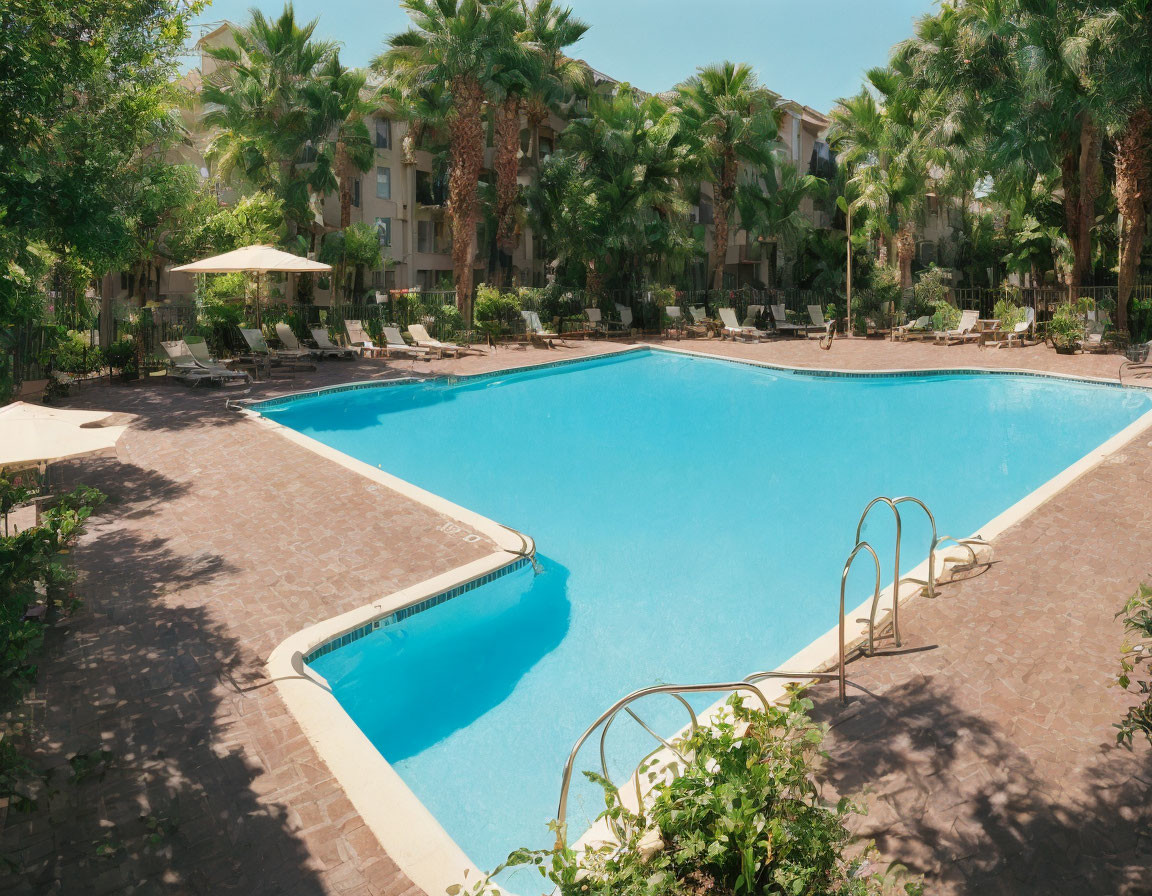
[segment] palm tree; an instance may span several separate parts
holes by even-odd
[[[894,244],[896,265],[899,271],[901,290],[912,286],[911,266],[915,250],[915,226],[926,192],[931,162],[916,117],[915,98],[898,70],[890,67],[873,69],[866,74],[870,85],[857,96],[840,100],[833,111],[829,139],[848,170],[847,190],[856,197],[848,204],[852,212],[863,209],[865,213],[864,230]]]
[[[529,85],[539,64],[533,49],[522,38],[504,41],[498,49],[498,71],[493,81],[496,93],[493,97],[493,126],[495,190],[492,212],[499,263],[496,274],[498,285],[505,285],[510,278],[511,255],[515,248],[516,207],[520,195],[518,178],[521,125],[521,115]],[[509,24],[515,35],[521,35],[526,23],[521,10],[517,8]]]
[[[770,170],[773,164],[778,136],[778,124],[774,96],[760,86],[750,65],[726,62],[698,69],[697,74],[677,88],[679,109],[685,128],[698,142],[698,160],[705,180],[711,182],[715,215],[712,287],[717,290],[722,287],[730,227],[735,210],[734,200],[741,166],[750,166],[754,171]]]
[[[308,184],[298,170],[310,142],[317,137],[315,117],[306,98],[321,66],[335,52],[335,43],[313,39],[317,20],[299,26],[290,2],[274,22],[253,8],[249,24],[235,32],[236,47],[211,48],[207,53],[223,64],[206,83],[201,97],[210,107],[203,117],[203,124],[218,131],[208,148],[207,157],[224,178],[237,178],[260,189],[271,189],[284,200],[291,238],[299,226],[311,221]]]
[[[352,183],[355,174],[370,171],[375,159],[375,150],[364,118],[376,108],[363,97],[367,79],[363,72],[346,68],[341,64],[338,53],[333,53],[319,69],[315,82],[308,87],[308,101],[316,120],[312,126],[313,132],[320,135],[315,145],[316,162],[308,182],[315,196],[322,197],[338,189],[340,204],[340,230],[347,229],[351,223]]]
[[[757,182],[745,182],[737,191],[736,200],[741,220],[750,238],[765,243],[774,243],[778,246],[797,246],[811,228],[811,221],[801,210],[805,200],[816,195],[824,182],[816,177],[802,173],[791,164],[781,164],[763,175],[764,186]],[[776,263],[773,257],[768,287],[776,287]]]
[[[1119,213],[1123,219],[1118,270],[1117,327],[1127,329],[1128,305],[1138,273],[1147,233],[1148,202],[1152,192],[1152,4],[1146,0],[1116,0],[1100,6],[1082,19],[1077,35],[1067,43],[1066,55],[1084,83],[1101,97],[1101,116],[1104,129],[1114,142],[1115,196]]]
[[[523,37],[534,47],[540,64],[534,71],[529,86],[526,117],[531,139],[530,157],[535,170],[540,169],[540,130],[552,111],[569,106],[574,98],[588,91],[591,83],[590,72],[585,64],[566,55],[565,50],[580,41],[590,26],[574,16],[570,8],[559,6],[552,0],[521,0],[525,22]]]
[[[414,95],[442,85],[449,108],[448,121],[450,166],[448,210],[451,218],[453,263],[458,307],[467,320],[471,318],[474,247],[478,217],[477,190],[484,159],[485,141],[483,113],[487,99],[497,92],[496,80],[501,51],[507,47],[517,8],[512,0],[402,0],[414,25],[389,39],[387,50],[373,61],[372,69],[391,78],[402,93]]]
[[[612,97],[591,97],[587,116],[572,121],[562,135],[560,150],[542,166],[541,184],[532,194],[533,218],[542,225],[545,237],[562,262],[582,265],[589,289],[596,293],[610,287],[637,286],[645,272],[674,257],[686,257],[693,247],[687,233],[687,205],[681,183],[691,160],[691,149],[679,118],[658,97],[642,97],[625,84]]]

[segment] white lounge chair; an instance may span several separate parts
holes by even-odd
[[[199,366],[183,339],[161,342],[162,347],[169,359],[170,365],[169,374],[175,379],[187,385],[196,386],[203,384],[222,384],[222,378]]]
[[[619,316],[621,325],[630,334],[634,322],[633,313],[631,307],[619,303],[615,303],[615,307]]]
[[[351,346],[358,349],[362,356],[379,357],[384,356],[384,351],[381,347],[376,346],[365,330],[361,320],[346,320],[344,322],[346,332]]]
[[[433,350],[423,347],[410,345],[405,342],[398,328],[394,327],[382,327],[385,340],[384,350],[389,358],[394,354],[405,355],[414,359],[425,359],[431,357]],[[439,352],[437,356],[443,356]]]
[[[594,332],[600,335],[608,336],[615,335],[628,335],[629,329],[621,322],[604,318],[600,308],[591,307],[585,309],[585,314]]]
[[[434,339],[429,335],[425,326],[421,324],[410,324],[408,331],[416,346],[440,351],[442,353],[448,353],[455,357],[459,357],[463,353],[484,354],[481,350],[452,343],[447,343]]]
[[[321,354],[318,351],[302,345],[289,325],[283,322],[275,323],[276,334],[283,346],[282,350],[277,350],[277,354],[286,357],[290,355],[297,358],[308,357],[317,357]]]
[[[540,320],[538,312],[534,311],[522,310],[521,315],[525,322],[527,335],[531,341],[539,342],[551,349],[554,340],[564,341],[561,335],[546,329]]]
[[[241,334],[249,348],[251,358],[257,362],[265,362],[269,364],[288,364],[293,370],[304,367],[315,370],[315,364],[311,361],[308,353],[289,350],[273,350],[269,347],[263,334],[260,330],[251,328],[238,328]]]
[[[764,311],[764,305],[758,304],[751,304],[747,306],[747,310],[743,324],[744,326],[757,327],[758,322]]]
[[[310,333],[320,352],[325,356],[346,359],[351,359],[357,355],[358,351],[352,347],[340,346],[333,343],[326,327],[310,328]]]
[[[963,310],[959,324],[956,329],[943,331],[935,331],[934,338],[936,343],[947,345],[972,341],[977,341],[981,335],[975,330],[979,316],[979,310]]]
[[[210,356],[206,342],[202,341],[189,342],[185,341],[185,345],[201,367],[222,377],[225,382],[250,382],[251,377],[247,373],[230,369],[222,362]]]
[[[774,327],[777,333],[783,335],[787,334],[798,335],[806,335],[809,329],[809,325],[792,323],[787,320],[786,310],[784,304],[775,304],[769,306]]]
[[[1005,339],[1000,343],[1000,347],[1010,347],[1014,345],[1023,347],[1025,340],[1030,337],[1035,325],[1035,309],[1029,305],[1025,310],[1025,318],[1013,326],[1013,328],[1005,333]]]
[[[739,338],[750,338],[758,341],[767,335],[755,327],[740,325],[733,308],[720,308],[719,312],[723,328],[721,332],[722,337],[729,337],[735,340]]]
[[[932,315],[926,315],[918,318],[913,322],[898,326],[893,328],[892,335],[893,341],[906,341],[910,339],[926,338],[932,334]]]

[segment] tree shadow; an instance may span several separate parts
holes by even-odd
[[[1029,752],[1045,750],[1046,744],[1006,730],[958,705],[946,680],[918,676],[874,697],[855,697],[843,708],[825,684],[809,692],[817,702],[813,717],[832,726],[827,746],[831,755],[823,777],[838,794],[863,794],[871,810],[854,824],[860,837],[874,841],[883,855],[925,876],[928,893],[1152,894],[1148,871],[1152,866],[1152,750],[1129,751],[1105,743],[1086,768],[1040,771]]]
[[[266,681],[263,659],[219,622],[209,601],[197,606],[194,587],[201,595],[236,571],[227,560],[211,552],[177,553],[168,538],[126,529],[119,516],[135,517],[138,500],[156,500],[166,489],[163,479],[130,473],[125,502],[110,515],[96,515],[77,554],[82,575],[77,589],[85,608],[53,627],[36,686],[24,710],[31,723],[18,741],[49,774],[36,809],[27,815],[9,812],[0,831],[0,852],[13,866],[0,869],[0,892],[11,893],[325,893],[320,874],[326,863],[302,841],[284,793],[307,793],[308,783],[275,766],[276,749],[266,750],[266,768],[248,756],[250,735],[236,734],[237,720],[250,713],[268,717],[269,738],[277,734],[276,716],[284,712],[274,688],[255,688],[252,683]]]

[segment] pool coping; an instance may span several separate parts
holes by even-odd
[[[954,368],[853,371],[795,367],[668,346],[639,344],[595,356],[547,362],[460,376],[374,380],[290,393],[237,408],[244,416],[307,449],[470,528],[489,539],[497,549],[492,553],[345,613],[311,625],[287,638],[271,652],[266,666],[290,712],[385,851],[413,883],[429,894],[443,893],[449,886],[482,879],[486,872],[473,863],[339,704],[325,679],[306,664],[325,645],[341,646],[378,628],[385,619],[407,609],[457,596],[497,575],[523,565],[536,549],[532,538],[317,441],[256,412],[256,406],[274,406],[307,397],[364,388],[383,388],[420,382],[466,382],[604,359],[649,350],[766,368],[804,375],[844,377],[939,376],[985,373],[1034,376],[1146,391],[1152,387],[1124,384],[1104,379],[1009,368]],[[990,541],[1152,427],[1152,410],[1148,412],[989,521],[976,534]],[[828,668],[838,654],[838,630],[835,626],[775,668],[814,671]],[[865,617],[872,603],[870,598],[847,614],[846,644],[859,643],[866,635]],[[784,697],[787,686],[804,678],[768,680],[757,685],[769,701]],[[899,589],[901,608],[921,593],[918,585]],[[927,558],[918,567],[902,572],[902,579],[927,577]],[[595,824],[576,842],[585,843],[601,838],[601,830]],[[883,590],[880,607],[891,607],[893,584]],[[706,720],[722,711],[722,699],[700,716]]]

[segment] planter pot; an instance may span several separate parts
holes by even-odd
[[[1068,355],[1073,355],[1077,353],[1079,349],[1078,345],[1072,344],[1074,345],[1056,345],[1055,348],[1057,354]]]
[[[1139,363],[1148,360],[1149,350],[1146,345],[1129,346],[1125,351],[1125,356],[1128,361]]]

